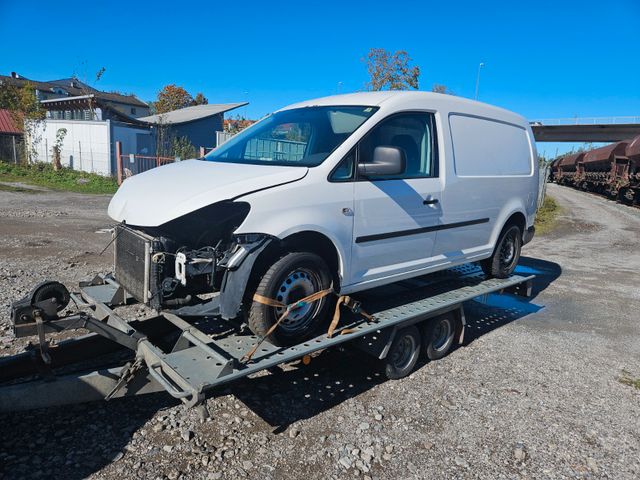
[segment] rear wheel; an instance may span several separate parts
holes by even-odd
[[[511,275],[515,269],[519,260],[522,243],[522,233],[520,229],[517,225],[512,224],[506,226],[501,233],[493,253],[491,257],[480,262],[481,268],[488,277],[505,278]]]
[[[423,331],[424,344],[427,357],[431,360],[437,360],[447,355],[454,342],[456,322],[454,314],[449,312],[426,322]]]
[[[322,258],[315,254],[304,252],[294,252],[286,255],[273,264],[262,277],[255,293],[286,305],[293,303],[316,292],[330,288],[332,278],[328,267]],[[327,296],[312,303],[308,303],[293,310],[267,338],[273,345],[282,346],[298,343],[309,337],[327,317],[327,313],[333,302],[332,296]],[[272,307],[253,301],[248,314],[248,324],[250,328],[256,335],[264,336],[285,311],[285,307]]]
[[[413,370],[419,357],[421,348],[421,340],[419,330],[414,326],[410,326],[402,329],[397,332],[395,337],[385,359],[385,373],[388,378],[393,380],[402,378],[410,374]]]

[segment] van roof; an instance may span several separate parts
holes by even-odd
[[[374,92],[360,92],[323,97],[292,104],[280,110],[286,110],[296,108],[316,106],[345,106],[349,105],[380,106],[390,107],[399,106],[408,102],[419,104],[429,104],[436,108],[443,106],[450,110],[499,118],[513,122],[528,124],[524,117],[505,109],[488,104],[453,95],[419,91],[376,91]]]

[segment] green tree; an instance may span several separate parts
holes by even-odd
[[[53,167],[55,171],[62,170],[61,157],[62,148],[64,141],[64,139],[67,133],[67,128],[61,128],[57,130],[56,135],[55,143],[52,147]]]
[[[411,59],[407,52],[403,50],[397,51],[393,53],[381,48],[372,48],[365,59],[362,60],[366,63],[370,79],[366,86],[369,91],[390,90],[402,90],[419,89],[420,67],[411,65]]]
[[[178,157],[183,160],[186,159],[196,158],[196,148],[194,147],[186,136],[182,137],[177,137],[173,138],[171,149],[173,156]]]

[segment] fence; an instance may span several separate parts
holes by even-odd
[[[118,184],[121,185],[123,180],[129,177],[157,167],[177,161],[179,158],[172,157],[150,156],[146,156],[134,154],[122,154],[122,146],[121,142],[116,142],[116,153],[117,175]]]
[[[541,162],[539,168],[539,172],[538,203],[537,208],[540,209],[544,203],[544,200],[546,196],[546,191],[550,168],[550,163],[545,162]]]

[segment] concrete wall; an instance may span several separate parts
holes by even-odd
[[[55,144],[56,136],[59,129],[64,128],[68,131],[62,144],[61,157],[61,165],[75,169],[108,176],[113,174],[111,157],[110,121],[48,120],[42,123],[40,130],[36,135],[35,141],[36,161],[52,163],[52,148]]]
[[[65,128],[67,133],[62,144],[61,163],[66,167],[107,176],[115,176],[117,170],[115,156],[115,142],[121,141],[123,154],[131,153],[145,155],[154,155],[155,143],[149,128],[137,127],[110,121],[52,120],[46,120],[36,136],[35,150],[38,156],[33,160],[52,163],[52,148],[55,144],[56,134],[59,129]]]

